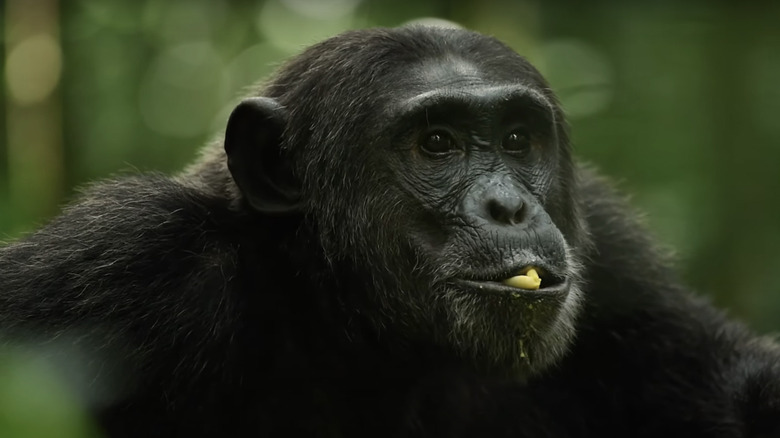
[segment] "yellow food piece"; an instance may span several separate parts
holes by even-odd
[[[536,290],[540,288],[541,283],[541,279],[537,272],[534,268],[530,268],[524,275],[519,275],[511,277],[503,281],[504,284],[512,287],[529,290]]]
[[[541,282],[541,279],[536,269],[534,268],[528,268],[524,274],[537,281]]]

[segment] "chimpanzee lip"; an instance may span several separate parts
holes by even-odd
[[[521,296],[531,298],[559,298],[564,296],[568,293],[571,284],[569,279],[567,278],[555,283],[553,283],[548,286],[544,286],[535,290],[523,289],[506,285],[502,282],[498,281],[473,280],[461,279],[455,283],[471,292],[488,295],[515,296]]]
[[[481,282],[502,282],[507,279],[525,272],[530,268],[534,268],[542,280],[542,288],[553,287],[566,281],[566,276],[559,273],[560,269],[552,267],[551,265],[542,261],[537,260],[530,262],[513,264],[513,266],[497,270],[481,270],[462,275],[461,279],[470,281]]]
[[[474,272],[459,278],[456,282],[478,293],[499,294],[503,295],[512,294],[547,296],[566,294],[570,286],[569,278],[558,273],[557,269],[553,268],[548,264],[537,260],[531,263],[521,263],[509,268],[488,272]],[[535,290],[525,289],[509,286],[502,282],[507,279],[526,271],[530,268],[536,269],[542,280],[540,288]]]

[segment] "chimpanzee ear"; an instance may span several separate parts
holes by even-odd
[[[252,208],[258,212],[272,214],[287,214],[300,211],[300,188],[294,177],[290,163],[281,147],[283,134],[287,123],[287,114],[283,107],[271,98],[259,97],[243,100],[231,113],[227,126],[224,145],[228,160],[228,167],[234,180]]]

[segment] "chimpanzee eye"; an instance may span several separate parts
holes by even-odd
[[[424,152],[433,155],[437,155],[446,154],[452,151],[456,148],[456,141],[450,133],[442,130],[438,130],[430,133],[423,139],[421,147]]]
[[[528,131],[524,128],[516,128],[505,137],[502,142],[502,146],[506,151],[515,152],[521,152],[531,148],[531,137]]]

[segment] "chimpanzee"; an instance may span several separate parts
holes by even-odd
[[[496,39],[466,30],[414,25],[347,32],[312,46],[283,66],[261,90],[240,103],[230,116],[223,140],[208,146],[199,161],[175,177],[147,173],[95,184],[46,227],[0,250],[0,328],[4,342],[22,348],[56,345],[55,364],[77,354],[83,358],[81,395],[108,437],[249,437],[284,436],[349,437],[750,437],[780,434],[780,350],[775,342],[756,336],[686,290],[620,196],[596,173],[573,162],[564,114],[544,78],[526,60]]]

